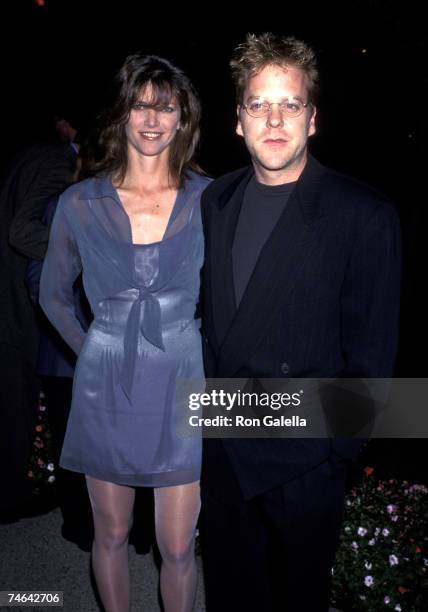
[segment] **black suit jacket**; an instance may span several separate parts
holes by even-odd
[[[13,218],[10,226],[9,241],[11,246],[19,253],[33,259],[42,260],[46,252],[49,238],[49,229],[42,223],[41,219],[48,203],[51,198],[60,195],[72,182],[77,162],[77,154],[72,145],[68,144],[45,144],[35,145],[26,152],[15,166],[10,174],[5,191],[13,209]]]
[[[232,244],[245,188],[253,173],[253,168],[241,169],[211,182],[202,197],[202,213],[206,243],[206,261],[203,274],[202,305],[205,358],[207,377],[279,378],[392,377],[398,337],[400,269],[400,235],[398,219],[394,209],[380,194],[356,181],[324,167],[310,156],[282,215],[262,251],[238,308],[235,303],[232,266]],[[216,464],[224,451],[245,496],[250,497],[302,474],[326,459],[333,452],[347,459],[355,458],[361,446],[361,441],[348,439],[225,439],[205,441],[203,479],[210,489],[221,483],[221,475],[217,476]]]

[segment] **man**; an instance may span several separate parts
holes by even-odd
[[[0,503],[0,520],[14,520],[24,513],[31,498],[30,482],[27,476],[29,458],[34,438],[34,430],[39,390],[39,382],[36,376],[36,366],[39,337],[39,331],[35,311],[30,302],[24,282],[28,257],[42,260],[48,244],[49,230],[42,222],[41,218],[50,199],[59,194],[71,184],[76,167],[77,156],[76,147],[73,141],[77,131],[63,118],[55,121],[56,132],[61,143],[40,143],[30,146],[12,163],[1,187],[0,198],[0,259],[2,263],[2,273],[0,277],[0,310],[2,314],[0,329],[0,341],[2,348],[0,363],[0,402],[4,433],[0,441],[0,459],[10,467],[4,471],[0,482],[2,490],[7,491]]]
[[[318,75],[313,51],[302,41],[267,34],[249,35],[230,64],[237,91],[237,133],[244,138],[253,164],[211,182],[203,195],[202,208],[207,252],[203,283],[203,330],[208,378],[282,378],[391,377],[397,345],[399,298],[400,243],[398,221],[393,208],[376,192],[319,164],[307,151],[308,137],[315,133]],[[350,439],[223,439],[205,439],[202,479],[202,512],[201,527],[208,611],[229,610],[326,612],[329,605],[329,580],[342,519],[346,464],[357,457],[362,442]]]
[[[9,239],[10,246],[19,253],[33,259],[42,260],[46,252],[49,236],[49,228],[41,221],[47,205],[51,198],[57,196],[71,184],[76,170],[78,148],[77,139],[78,131],[65,117],[54,116],[55,131],[61,144],[36,144],[27,151],[13,169],[10,175],[12,180],[11,187],[8,192],[8,197],[14,200],[14,213],[10,228]]]

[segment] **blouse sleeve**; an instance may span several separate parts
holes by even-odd
[[[73,287],[75,281],[82,269],[81,259],[73,232],[64,210],[64,200],[61,196],[51,228],[48,247],[41,274],[39,301],[48,318],[77,355],[84,341],[85,333],[76,315],[74,302]]]

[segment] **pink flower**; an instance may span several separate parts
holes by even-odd
[[[389,514],[393,514],[396,513],[397,509],[397,506],[394,504],[389,504],[387,507],[387,511]]]

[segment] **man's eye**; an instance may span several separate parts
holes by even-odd
[[[285,109],[290,112],[296,112],[300,110],[300,105],[297,103],[291,102],[289,102],[284,104]]]
[[[263,110],[264,107],[264,103],[260,101],[253,101],[255,102],[251,102],[249,106],[250,110],[255,112]]]

